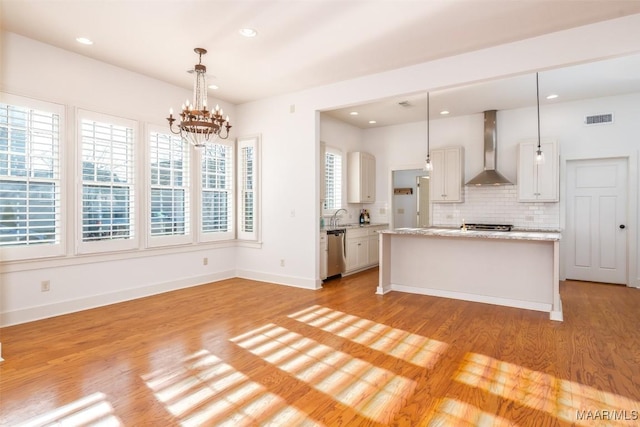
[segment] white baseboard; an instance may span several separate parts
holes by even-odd
[[[552,313],[552,304],[548,303],[542,303],[489,296],[481,295],[459,292],[408,286],[391,284],[391,290],[396,291],[418,294],[440,297],[456,299],[474,302],[486,303],[496,305],[546,312]]]
[[[191,277],[175,281],[159,283],[138,288],[134,288],[105,294],[97,295],[35,307],[31,307],[10,312],[0,313],[0,327],[24,323],[70,313],[99,307],[176,290],[200,285],[236,277],[236,272],[232,270],[211,274]]]
[[[248,270],[239,270],[235,272],[237,277],[252,280],[300,288],[315,290],[322,288],[322,281],[293,276],[277,275]]]

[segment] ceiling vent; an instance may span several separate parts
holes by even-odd
[[[586,116],[584,120],[584,124],[586,125],[590,125],[609,124],[613,123],[613,113],[604,113],[606,114],[602,114]]]

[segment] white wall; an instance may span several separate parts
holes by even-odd
[[[157,254],[150,251],[119,259],[68,256],[60,265],[50,263],[2,264],[1,310],[4,324],[10,312],[9,322],[42,306],[48,306],[60,313],[65,312],[64,302],[77,302],[75,308],[92,306],[96,295],[102,295],[106,285],[113,294],[126,295],[129,289],[143,290],[157,284],[157,277],[180,286],[182,276],[197,267],[190,262],[208,254],[210,261],[207,271],[197,268],[203,283],[207,277],[227,274],[232,267],[241,276],[272,280],[296,286],[315,287],[319,284],[319,238],[318,234],[320,125],[318,111],[358,104],[401,94],[409,94],[585,61],[640,51],[640,14],[443,59],[237,106],[222,104],[234,119],[235,135],[262,134],[262,247],[221,248],[196,246],[190,256],[178,252],[159,253],[166,257],[152,261],[145,257]],[[168,105],[178,106],[191,92],[14,35],[4,35],[2,47],[2,90],[67,105],[70,113],[77,107],[163,124]],[[363,144],[363,151],[377,151],[378,170],[389,170],[389,166],[404,162],[415,168],[421,167],[425,149],[420,141],[395,140],[395,144],[406,143],[406,152],[412,151],[413,159],[405,159],[390,149],[383,149],[378,142]],[[390,178],[381,173],[377,177],[377,201],[387,197]],[[45,296],[38,294],[39,281],[52,276],[52,291]],[[54,301],[57,280],[62,280],[65,291],[60,301]],[[84,276],[90,271],[92,276],[113,278],[95,285]],[[149,268],[156,268],[167,273],[159,276],[145,274]],[[98,304],[115,300],[115,298],[99,298]],[[186,270],[174,267],[186,261]],[[637,237],[637,218],[632,230]],[[129,272],[139,279],[131,282]],[[90,269],[75,264],[92,264]]]
[[[66,255],[59,258],[0,263],[0,325],[7,325],[61,314],[178,288],[200,284],[236,276],[236,248],[231,245],[189,245],[168,249],[144,249],[144,241],[140,241],[140,249],[118,254],[74,255],[74,243],[69,240],[66,244]],[[169,106],[178,108],[184,100],[192,96],[192,91],[174,86],[10,33],[2,33],[2,77],[0,91],[64,105],[68,126],[65,134],[63,167],[73,170],[75,109],[80,108],[136,120],[139,124],[139,134],[142,138],[145,124],[165,125]],[[64,208],[72,228],[76,211],[70,195]],[[235,117],[235,106],[218,101],[231,117]],[[40,292],[40,283],[45,280],[50,280],[50,292]],[[208,257],[209,265],[203,266],[203,257]],[[135,156],[143,155],[140,145]]]

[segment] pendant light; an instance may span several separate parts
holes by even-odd
[[[537,147],[535,159],[535,164],[543,164],[545,160],[544,154],[541,148],[540,125],[540,109],[539,86],[539,77],[536,71],[536,89],[537,111]]]
[[[426,131],[427,153],[424,170],[428,172],[430,172],[433,170],[433,166],[431,162],[430,156],[429,139],[429,130],[430,132],[429,125],[429,94],[427,91],[426,110]]]

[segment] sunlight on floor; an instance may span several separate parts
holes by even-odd
[[[144,376],[143,379],[159,401],[163,403],[171,414],[177,418],[182,426],[218,425],[222,426],[279,425],[321,426],[308,418],[308,415],[288,405],[284,399],[270,392],[263,386],[253,381],[204,349],[182,360],[181,365],[168,369],[163,369]]]
[[[493,394],[548,414],[565,421],[583,425],[593,425],[594,418],[606,421],[608,426],[619,425],[630,425],[629,421],[637,421],[640,410],[640,402],[574,382],[561,379],[545,373],[531,370],[521,366],[502,361],[480,354],[468,353],[454,379],[462,383],[482,389]]]
[[[439,357],[446,351],[448,344],[411,333],[369,320],[321,306],[316,305],[288,316],[288,317],[331,333],[354,342],[422,367],[430,368],[434,366]]]
[[[112,406],[108,401],[106,395],[102,393],[95,393],[25,422],[19,424],[15,427],[67,426],[84,426],[117,427],[125,425],[114,414],[114,410]]]
[[[398,410],[406,404],[408,396],[412,395],[416,386],[415,382],[330,347],[274,324],[269,324],[231,339],[234,343],[269,362],[298,379],[307,383],[313,388],[354,409],[362,415],[377,422],[384,423],[390,422]]]
[[[489,413],[483,411],[477,407],[452,398],[442,398],[433,413],[418,425],[422,426],[437,427],[441,426],[472,427],[517,427],[517,424],[513,422]]]

